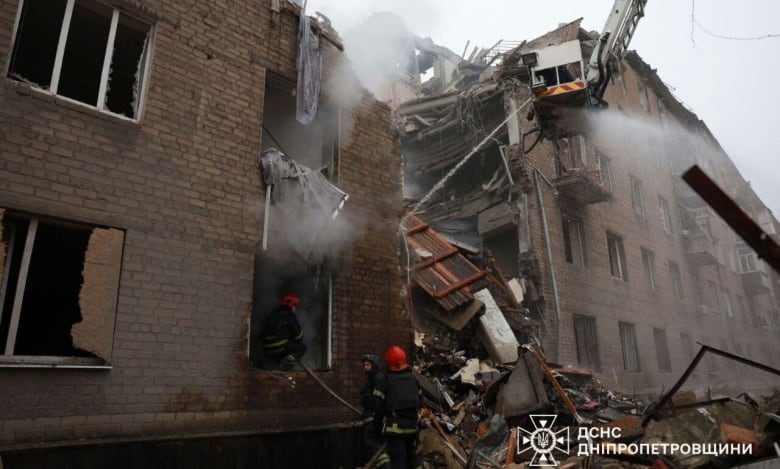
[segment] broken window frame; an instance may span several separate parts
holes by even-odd
[[[85,0],[67,0],[57,43],[54,63],[52,67],[50,83],[46,86],[27,80],[22,76],[13,76],[11,66],[16,56],[16,47],[20,32],[20,25],[27,0],[20,0],[17,10],[11,45],[6,64],[4,76],[28,84],[37,91],[55,96],[59,99],[95,110],[130,122],[140,122],[144,113],[153,53],[153,47],[156,28],[152,22],[132,14],[109,3],[95,2],[95,4],[111,9],[110,27],[106,43],[96,104],[89,103],[58,93],[63,63],[71,24],[73,20],[73,12],[76,2],[81,2]],[[128,17],[149,27],[144,46],[139,59],[134,93],[138,93],[130,104],[134,104],[134,117],[129,117],[121,113],[110,110],[107,105],[113,59],[116,47],[116,38],[119,27],[120,15]]]
[[[8,313],[7,331],[0,330],[0,367],[25,367],[110,369],[119,289],[119,276],[121,271],[124,234],[121,230],[100,227],[95,225],[0,209],[0,232],[7,243],[0,242],[0,248],[4,257],[0,282],[0,324],[6,324],[5,317]],[[33,257],[37,252],[40,226],[89,232],[83,255],[82,277],[76,306],[80,310],[81,320],[70,324],[69,334],[73,341],[71,355],[16,353],[22,319],[30,314],[40,315],[40,311],[24,311],[28,282],[31,276],[39,276],[42,269],[39,264],[30,272]],[[108,236],[109,244],[101,244],[99,249],[90,249],[97,230]],[[17,233],[16,224],[8,226],[6,217],[27,222],[26,234]],[[22,249],[21,257],[14,262],[16,249]],[[106,279],[106,283],[94,284],[96,278]],[[8,288],[13,275],[13,286]],[[90,312],[85,314],[85,304]],[[5,297],[12,291],[13,297]],[[75,352],[84,352],[79,357]],[[10,301],[7,312],[5,305]],[[115,279],[115,284],[107,283]],[[89,343],[76,343],[85,340]],[[107,297],[109,301],[100,301]],[[18,262],[18,267],[11,266]]]
[[[613,277],[626,281],[628,281],[627,268],[625,260],[625,253],[622,238],[608,232],[607,235],[608,255],[610,263],[610,270]]]
[[[600,356],[598,344],[598,331],[595,317],[585,315],[573,314],[573,323],[576,349],[577,353],[577,361],[579,365],[587,367],[595,371],[600,371],[601,367]]]
[[[656,351],[656,355],[659,371],[672,371],[671,361],[666,332],[664,329],[658,328],[653,328],[653,334]]]
[[[619,333],[623,362],[624,371],[629,372],[637,372],[641,371],[638,345],[636,337],[635,325],[629,322],[619,321]]]
[[[566,214],[562,214],[562,232],[564,243],[564,256],[567,263],[581,267],[587,267],[587,261],[583,225],[581,219]]]

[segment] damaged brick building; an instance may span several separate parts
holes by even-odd
[[[388,101],[396,103],[401,123],[407,205],[463,252],[483,266],[492,253],[505,279],[517,278],[525,287],[519,297],[524,311],[510,308],[504,316],[540,321],[540,329],[514,327],[516,335],[537,335],[549,360],[563,365],[591,369],[607,385],[629,392],[655,394],[675,381],[702,343],[778,367],[777,333],[780,321],[778,276],[679,177],[696,163],[736,200],[766,232],[777,238],[778,221],[745,181],[704,123],[674,97],[653,69],[634,52],[627,52],[605,93],[609,108],[586,116],[535,107],[527,68],[520,59],[526,53],[580,39],[583,57],[589,57],[598,36],[581,29],[579,19],[523,44],[503,42],[461,57],[412,40],[416,58],[387,90]],[[687,386],[725,388],[732,384],[747,390],[778,384],[764,375],[739,370],[717,357],[704,363]],[[450,327],[452,313],[440,305],[421,302],[416,308]],[[583,71],[574,67],[564,72],[575,75]],[[416,285],[427,287],[423,279],[415,279]]]
[[[241,4],[150,1],[4,0],[0,4],[0,60],[4,67],[0,98],[0,210],[2,216],[0,332],[0,454],[7,465],[65,464],[79,458],[102,468],[101,458],[147,467],[190,461],[287,466],[303,459],[330,460],[333,466],[354,464],[356,418],[302,371],[293,371],[294,385],[267,372],[257,343],[263,317],[285,291],[295,291],[302,299],[300,316],[309,350],[303,360],[336,392],[355,403],[364,377],[358,359],[363,353],[379,353],[391,343],[410,344],[410,328],[401,302],[397,234],[401,206],[400,147],[392,129],[389,108],[361,90],[343,65],[340,39],[320,21],[299,21],[301,6],[278,0]],[[276,154],[284,162],[283,175],[261,171],[261,155]],[[300,45],[313,51],[305,68],[296,63]],[[323,74],[303,83],[298,71],[320,69]],[[313,197],[312,188],[339,195],[334,199]],[[312,122],[300,125],[301,110]],[[311,219],[313,206],[323,218]]]

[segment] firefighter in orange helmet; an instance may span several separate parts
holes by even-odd
[[[408,469],[421,467],[416,456],[416,451],[418,431],[419,393],[419,386],[408,364],[406,352],[400,347],[393,344],[386,353],[385,360],[388,368],[387,379],[387,388],[385,392],[385,401],[383,434],[386,439],[392,469]]]
[[[306,353],[306,345],[302,342],[303,336],[303,331],[296,315],[295,310],[300,300],[294,293],[288,292],[281,297],[279,304],[269,315],[264,322],[263,335],[264,352],[266,356],[279,359],[279,368],[283,370],[291,370],[295,364]]]

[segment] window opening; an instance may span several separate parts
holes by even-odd
[[[638,354],[638,350],[634,324],[623,322],[619,322],[619,328],[623,361],[625,371],[639,371],[640,367]]]
[[[670,356],[666,334],[664,329],[653,328],[653,330],[658,366],[660,371],[672,371]]]
[[[123,239],[123,233],[118,230],[97,228],[92,226],[5,212],[2,222],[3,233],[2,242],[5,258],[0,295],[0,348],[3,356],[74,357],[97,357],[103,362],[110,362]]]
[[[574,324],[575,340],[577,348],[577,355],[578,363],[591,369],[599,371],[601,368],[597,334],[596,321],[594,317],[574,314]]]
[[[133,119],[138,119],[140,98],[147,63],[151,26],[111,7],[98,2],[83,0],[23,0],[8,75],[12,79],[26,82],[61,96],[107,111]]]

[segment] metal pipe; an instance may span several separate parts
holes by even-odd
[[[475,154],[489,141],[490,141],[499,130],[523,108],[533,101],[529,98],[515,110],[513,111],[500,123],[481,141],[466,155],[441,179],[430,189],[428,193],[423,196],[402,219],[401,223],[413,214],[431,198],[436,192],[443,188],[445,183]]]
[[[543,229],[552,288],[553,292],[553,299],[556,316],[556,346],[555,361],[560,361],[560,352],[561,346],[560,342],[561,334],[561,314],[557,283],[554,270],[551,246],[547,221],[539,179],[541,177],[545,179],[546,183],[554,189],[552,183],[543,176],[538,169],[534,169],[534,175],[536,191],[541,214]]]

